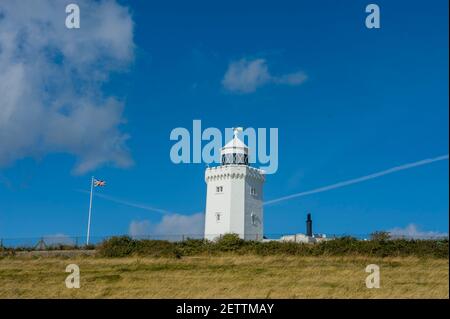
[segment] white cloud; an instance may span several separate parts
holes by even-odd
[[[130,236],[141,236],[150,235],[152,232],[152,225],[149,220],[135,221],[134,220],[130,223],[129,227],[129,231],[128,232]]]
[[[258,59],[251,61],[243,59],[239,61],[230,63],[230,64],[222,82],[223,86],[228,90],[244,93],[249,93],[255,91],[259,87],[269,82],[271,79],[265,59]]]
[[[306,81],[307,77],[305,73],[301,71],[293,73],[289,74],[288,74],[273,78],[274,82],[281,84],[286,84],[296,86],[294,85],[299,85]]]
[[[121,132],[120,126],[124,121],[122,114],[124,104],[116,98],[104,95],[101,87],[112,72],[123,70],[132,62],[134,50],[133,33],[133,21],[127,9],[119,5],[113,0],[98,1],[81,0],[77,1],[81,14],[81,29],[66,29],[65,24],[66,15],[65,10],[66,1],[49,0],[33,1],[21,1],[1,1],[0,6],[0,167],[11,164],[18,159],[31,156],[40,157],[53,152],[60,152],[74,155],[77,161],[74,171],[78,173],[84,173],[106,163],[122,167],[131,166],[132,160],[125,144],[128,135]]]
[[[183,235],[190,235],[196,238],[201,237],[204,232],[204,213],[197,213],[192,215],[185,215],[177,214],[165,215],[159,223],[152,223],[148,220],[132,221],[129,226],[129,235],[135,237],[148,235],[157,236],[163,239],[177,238]]]
[[[422,239],[430,239],[435,238],[448,237],[448,233],[444,233],[433,231],[423,231],[419,230],[418,226],[414,224],[410,224],[403,228],[397,227],[387,231],[390,233],[391,237],[395,238],[402,237],[400,238]]]
[[[298,72],[276,76],[270,74],[267,64],[266,59],[256,59],[252,60],[242,59],[230,63],[222,81],[223,87],[229,91],[239,93],[249,93],[253,92],[258,88],[264,85],[271,83],[290,85],[299,85],[306,81],[307,77],[305,73],[300,71]]]

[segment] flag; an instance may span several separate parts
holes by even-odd
[[[102,180],[100,180],[94,179],[94,187],[99,187],[97,186],[104,187],[106,184],[106,182]]]

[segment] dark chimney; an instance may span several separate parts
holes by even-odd
[[[312,235],[312,223],[311,214],[309,213],[307,214],[306,227],[306,234],[308,237],[312,237],[313,233]]]

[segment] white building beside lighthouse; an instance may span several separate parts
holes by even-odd
[[[234,233],[247,240],[263,240],[263,184],[265,180],[265,176],[262,170],[248,166],[248,148],[237,136],[242,129],[234,129],[234,138],[221,149],[221,166],[207,168],[205,172],[205,180],[207,184],[207,193],[205,219],[205,238],[211,240],[215,239],[226,233]]]

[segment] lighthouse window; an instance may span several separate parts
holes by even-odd
[[[216,186],[216,192],[218,193],[222,193],[223,191],[223,186]]]
[[[257,222],[257,219],[256,214],[252,213],[251,216],[251,221],[252,225],[256,226]]]
[[[256,196],[256,188],[255,187],[251,187],[250,190],[250,194],[254,196]]]
[[[222,161],[222,165],[234,164],[241,165],[248,165],[248,156],[247,154],[233,153],[227,153],[229,154],[224,154],[223,153],[221,163]]]
[[[216,213],[216,222],[220,222],[221,220],[221,213]]]

